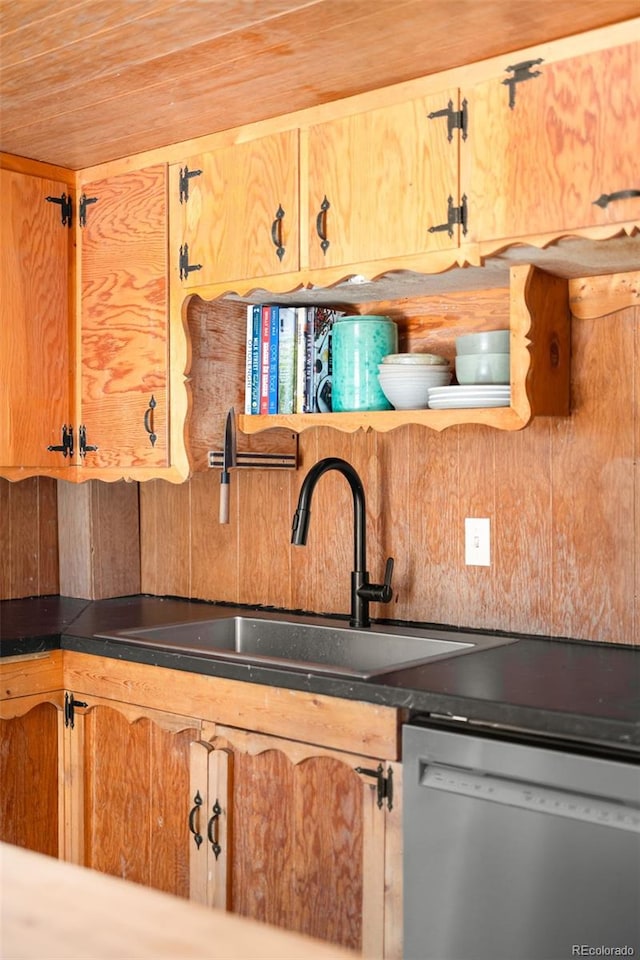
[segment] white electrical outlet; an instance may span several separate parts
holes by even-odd
[[[490,566],[490,518],[465,518],[465,561],[466,565]]]

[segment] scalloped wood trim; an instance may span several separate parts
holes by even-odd
[[[32,709],[44,703],[49,703],[61,710],[63,709],[63,693],[62,690],[43,694],[34,694],[30,696],[23,696],[9,700],[0,700],[0,720],[9,720],[24,716]]]
[[[640,270],[628,273],[569,281],[569,301],[572,314],[579,319],[590,319],[607,316],[629,307],[640,307]]]
[[[525,426],[528,418],[521,415],[527,405],[520,403],[520,412],[510,407],[494,408],[478,408],[459,410],[413,410],[369,411],[357,413],[302,414],[273,416],[239,415],[239,427],[243,432],[251,434],[277,426],[300,432],[310,428],[328,426],[343,432],[352,433],[360,429],[386,432],[409,424],[422,425],[438,431],[463,423],[474,423],[506,430],[519,430]]]

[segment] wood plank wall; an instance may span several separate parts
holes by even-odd
[[[372,608],[375,616],[611,642],[640,643],[639,602],[640,487],[637,464],[640,445],[638,394],[640,387],[640,309],[635,292],[615,314],[572,320],[572,417],[565,419],[539,418],[520,433],[506,433],[474,426],[459,426],[439,433],[410,425],[387,434],[359,433],[348,435],[320,427],[300,434],[300,469],[293,475],[264,471],[232,474],[231,524],[218,525],[218,471],[197,473],[181,487],[154,480],[141,486],[141,556],[143,592],[328,612],[348,612],[352,545],[352,507],[345,479],[334,473],[324,476],[315,493],[308,546],[302,548],[289,545],[291,520],[304,472],[322,456],[339,455],[354,463],[364,480],[368,509],[368,564],[372,579],[380,579],[387,554],[396,558],[393,604]],[[489,568],[464,566],[464,517],[487,517],[491,519],[492,563]]]
[[[200,472],[183,486],[154,481],[140,485],[142,592],[345,613],[349,604],[349,573],[352,562],[351,506],[347,486],[339,475],[326,475],[316,489],[308,547],[295,549],[289,545],[291,519],[304,473],[320,457],[337,454],[353,462],[363,477],[368,499],[369,569],[373,579],[380,577],[387,554],[396,558],[394,603],[373,609],[377,616],[606,641],[640,644],[640,481],[637,474],[640,449],[640,306],[626,306],[629,296],[613,304],[618,312],[572,320],[572,416],[565,420],[539,418],[521,432],[509,434],[468,425],[438,433],[410,426],[387,434],[342,434],[326,429],[308,430],[300,436],[301,469],[292,475],[265,471],[233,474],[231,523],[218,525],[218,471]],[[55,480],[37,478],[16,483],[0,480],[0,599],[58,592]],[[492,567],[486,568],[464,566],[464,517],[490,517],[492,528]]]
[[[30,478],[16,484],[0,478],[0,599],[13,599],[22,597],[55,594],[59,593],[56,480],[48,478]]]

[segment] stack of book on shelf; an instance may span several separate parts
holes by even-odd
[[[332,374],[331,335],[333,322],[344,312],[326,307],[286,306],[260,304],[247,306],[246,370],[245,387],[245,414],[282,414],[331,412],[331,378]]]

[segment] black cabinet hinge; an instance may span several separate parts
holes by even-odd
[[[74,427],[65,425],[61,429],[61,443],[54,445],[48,445],[46,449],[50,452],[61,452],[66,459],[67,456],[72,457],[74,451],[73,428]]]
[[[185,167],[180,169],[179,182],[179,195],[180,203],[186,203],[189,198],[189,179],[202,175],[203,170],[199,169],[190,171],[185,164]]]
[[[450,237],[453,237],[455,225],[462,225],[463,236],[467,234],[467,198],[464,194],[461,199],[461,206],[453,206],[453,199],[450,195],[448,198],[448,214],[446,222],[438,225],[429,227],[428,233],[442,232],[446,231]]]
[[[71,227],[72,223],[72,197],[63,192],[60,197],[48,196],[45,198],[46,202],[59,204],[61,208],[61,222],[63,226]]]
[[[75,716],[75,707],[81,707],[86,708],[89,704],[75,699],[72,694],[65,692],[65,703],[64,707],[65,727],[69,727],[74,728]]]
[[[84,458],[88,452],[96,452],[99,448],[95,445],[89,445],[86,441],[86,428],[83,424],[78,427],[78,438],[79,452],[81,457]]]
[[[539,65],[543,62],[542,57],[537,59],[523,62],[505,68],[507,72],[513,75],[501,81],[501,83],[509,87],[509,108],[514,110],[515,106],[516,84],[532,79],[541,75],[541,71],[537,70],[532,71],[532,67]]]
[[[462,102],[460,111],[454,111],[453,106],[453,101],[449,100],[447,107],[437,111],[434,111],[428,114],[428,119],[434,119],[444,117],[447,119],[447,138],[450,143],[453,138],[453,131],[459,128],[462,132],[461,136],[463,140],[467,140],[468,122],[467,100],[465,98]]]
[[[386,799],[388,811],[393,809],[393,771],[391,767],[388,770],[387,776],[385,778],[383,765],[380,763],[376,770],[359,767],[355,768],[356,772],[364,776],[371,777],[376,780],[377,800],[377,806],[381,809]]]
[[[88,197],[83,193],[80,198],[79,205],[79,223],[80,227],[86,227],[86,222],[87,206],[98,201],[98,197]]]
[[[197,271],[202,269],[202,264],[189,264],[189,255],[188,244],[186,244],[180,246],[179,265],[179,275],[181,280],[186,279],[191,271]]]

